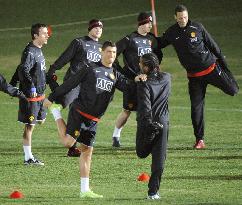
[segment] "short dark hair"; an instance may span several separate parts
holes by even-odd
[[[159,69],[159,61],[156,55],[157,54],[151,53],[146,53],[148,54],[144,54],[141,58],[142,62],[143,65],[148,67],[149,68],[149,72],[151,72],[155,70],[156,71],[160,70]]]
[[[103,51],[108,47],[116,47],[116,44],[111,41],[105,41],[102,46],[102,51]]]
[[[188,11],[186,7],[187,6],[185,6],[181,4],[179,6],[178,4],[175,8],[175,16],[177,13],[178,12]]]
[[[31,28],[31,36],[33,41],[35,39],[34,34],[40,35],[39,34],[39,29],[42,27],[47,27],[47,25],[45,24],[39,23],[35,23],[37,24],[33,24]]]

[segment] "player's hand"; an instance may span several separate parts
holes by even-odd
[[[51,100],[50,102],[47,98],[45,98],[43,104],[43,105],[45,108],[49,108],[52,104]]]
[[[141,74],[135,77],[135,82],[143,81],[141,82],[143,82],[147,80],[147,75],[145,74]]]
[[[30,97],[33,98],[37,97],[37,94],[36,89],[37,88],[33,87],[30,89]]]

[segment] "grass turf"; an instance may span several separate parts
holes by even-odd
[[[122,98],[120,92],[116,92],[115,98],[99,125],[92,166],[91,179],[91,186],[94,192],[104,195],[104,199],[83,201],[79,199],[79,187],[78,158],[66,158],[67,150],[62,147],[58,141],[56,129],[52,116],[48,115],[46,123],[42,126],[36,126],[33,136],[33,152],[46,163],[44,167],[23,167],[22,136],[23,126],[16,122],[18,104],[16,99],[12,99],[4,93],[0,93],[0,184],[0,204],[124,204],[242,204],[241,188],[242,184],[242,126],[241,105],[242,97],[241,92],[234,98],[227,96],[212,86],[208,87],[206,98],[206,136],[207,150],[196,151],[191,148],[194,140],[190,117],[190,104],[187,89],[187,82],[184,71],[181,67],[172,48],[165,48],[162,69],[172,74],[172,93],[170,99],[170,131],[168,152],[165,171],[160,190],[162,201],[148,202],[145,198],[148,184],[136,181],[138,176],[141,172],[150,172],[150,157],[144,160],[137,159],[134,146],[136,122],[134,112],[122,132],[122,148],[117,150],[111,147],[111,137],[116,117],[121,110]],[[8,28],[17,28],[28,27],[33,23],[39,21],[54,25],[88,20],[93,17],[106,18],[137,13],[144,10],[149,10],[149,1],[143,0],[119,1],[66,1],[62,0],[56,1],[15,1],[11,0],[7,1],[0,0],[1,5],[0,40],[0,72],[9,80],[19,62],[22,50],[30,38],[29,29],[7,31]],[[239,43],[242,34],[241,21],[241,0],[230,1],[226,0],[216,1],[209,0],[199,1],[186,0],[182,2],[187,5],[190,12],[190,17],[203,23],[219,44],[223,52],[227,56],[227,60],[241,87],[242,84],[242,73],[240,67],[242,63]],[[76,25],[53,27],[53,35],[48,44],[44,49],[47,65],[51,64],[67,46],[72,39],[87,32],[87,27],[85,23]],[[102,40],[107,39],[117,40],[136,29],[136,15],[120,19],[106,20]],[[173,10],[178,1],[163,1],[156,1],[156,14],[160,33],[173,22]],[[14,189],[21,190],[26,198],[16,200],[7,198]],[[61,76],[65,73],[66,67],[57,74]],[[67,109],[63,115],[67,117]]]

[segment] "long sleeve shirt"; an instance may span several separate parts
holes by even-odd
[[[78,85],[81,84],[78,98],[73,101],[73,105],[80,111],[93,116],[100,118],[105,112],[114,95],[115,87],[121,91],[128,89],[129,85],[128,80],[124,77],[112,67],[108,68],[101,64],[101,62],[93,63],[82,67],[79,72],[72,76],[61,85],[55,89],[55,91],[49,95],[48,99],[51,101],[55,101],[56,98],[63,95],[67,93]]]
[[[159,40],[159,45],[163,48],[171,44],[174,47],[180,62],[185,69],[189,73],[194,73],[202,71],[206,69],[214,63],[215,63],[217,59],[222,63],[222,66],[227,66],[223,55],[222,54],[220,49],[209,33],[207,31],[202,24],[195,22],[189,20],[187,26],[184,28],[179,27],[178,23],[173,25],[166,30]]]

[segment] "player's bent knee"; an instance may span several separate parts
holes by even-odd
[[[143,159],[147,157],[149,157],[147,156],[151,153],[148,151],[144,151],[146,150],[136,148],[136,153],[139,158]]]
[[[71,136],[69,135],[65,135],[65,136],[62,141],[62,143],[66,148],[70,148],[71,147],[75,144],[76,140]]]

